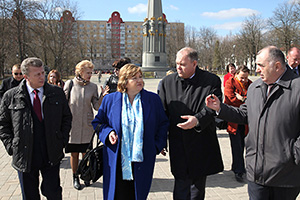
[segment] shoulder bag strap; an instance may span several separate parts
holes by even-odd
[[[99,146],[101,142],[100,143],[99,135],[99,131],[101,124],[99,123],[96,127],[90,141],[89,145],[87,149],[87,152],[93,149],[93,143],[94,137],[96,134],[97,138],[97,142],[96,147]]]
[[[70,97],[71,90],[73,86],[73,81],[71,78],[70,82],[67,95],[68,103],[70,100],[69,101]]]

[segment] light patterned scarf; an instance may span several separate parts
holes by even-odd
[[[137,94],[131,106],[127,93],[123,93],[122,98],[122,129],[121,152],[121,158],[122,170],[123,180],[133,180],[132,167],[132,162],[143,162],[143,136],[144,130],[143,117],[143,113],[141,101],[141,97],[140,93]]]

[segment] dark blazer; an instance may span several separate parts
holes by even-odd
[[[146,199],[150,189],[155,161],[156,155],[166,146],[167,140],[167,132],[169,123],[160,100],[159,96],[151,92],[149,92],[143,89],[141,92],[141,97],[143,112],[144,129],[143,144],[143,149],[144,161],[142,162],[133,164],[133,171],[136,199],[143,200],[141,199]],[[120,149],[120,142],[122,139],[121,114],[122,110],[122,93],[116,92],[105,96],[99,109],[98,113],[92,123],[94,128],[101,122],[100,132],[99,138],[104,144],[103,161],[104,159],[103,182],[103,187],[104,199],[114,199],[116,180],[116,168],[118,153]],[[113,129],[118,136],[118,143],[112,146],[108,140],[108,135]]]
[[[18,81],[13,78],[14,77],[11,77],[7,78],[3,80],[1,85],[0,88],[0,102],[5,92],[10,89],[14,87],[18,86],[21,81]]]
[[[29,172],[31,168],[33,145],[33,125],[32,106],[26,84],[26,80],[23,80],[18,87],[13,88],[4,94],[0,108],[0,137],[9,155],[12,155],[12,166],[19,171],[25,172]],[[72,116],[64,93],[61,88],[45,83],[44,88],[44,94],[42,102],[43,108],[45,131],[46,146],[48,154],[48,157],[50,164],[55,165],[59,163],[64,156],[63,149],[67,143],[69,138],[69,133],[71,126]]]
[[[163,79],[159,95],[162,101],[168,117],[170,121],[169,138],[171,170],[175,178],[187,179],[186,178],[197,180],[200,177],[217,173],[224,170],[218,141],[216,133],[216,127],[214,118],[215,112],[205,106],[205,97],[213,93],[221,99],[222,98],[221,85],[221,81],[219,77],[206,71],[200,70],[197,66],[194,77],[188,80],[184,80],[178,76],[178,73],[174,73],[168,76]],[[199,126],[195,129],[184,130],[177,127],[177,124],[187,120],[180,119],[182,115],[194,115],[199,121]]]
[[[287,63],[286,66],[286,67],[290,68],[291,69],[292,69],[292,70],[296,75],[300,76],[300,66],[296,67],[298,68],[296,69],[295,70],[290,67]]]
[[[246,163],[247,179],[258,184],[275,187],[300,187],[300,109],[300,79],[289,67],[287,69],[270,94],[268,98],[266,97],[267,86],[260,78],[251,84],[248,90],[247,99],[245,103],[239,108],[230,107],[221,103],[221,110],[218,117],[240,124],[244,123],[249,123],[249,132],[245,139],[246,155]]]

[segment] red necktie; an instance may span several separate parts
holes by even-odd
[[[38,94],[39,90],[36,89],[34,90],[33,91],[35,95],[33,101],[33,108],[39,120],[42,121],[41,105],[41,104]]]

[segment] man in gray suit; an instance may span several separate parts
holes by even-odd
[[[249,133],[245,139],[246,155],[246,167],[248,183],[248,191],[250,199],[260,200],[267,199],[289,200],[296,199],[300,190],[300,97],[300,80],[296,74],[288,67],[286,67],[284,55],[277,47],[269,46],[263,49],[258,53],[256,61],[257,65],[256,71],[259,73],[261,78],[251,84],[248,90],[246,102],[239,108],[234,108],[220,102],[216,95],[206,97],[206,105],[210,108],[216,111],[219,117],[235,123],[244,124],[249,123]]]

